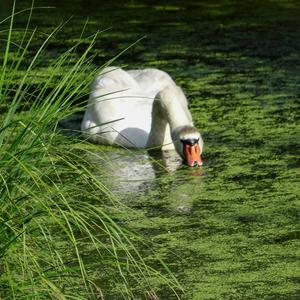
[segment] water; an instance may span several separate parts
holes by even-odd
[[[299,153],[300,145],[299,110],[300,84],[300,4],[296,1],[254,1],[242,3],[233,0],[221,1],[110,1],[105,4],[98,1],[38,1],[37,5],[53,5],[58,7],[50,11],[40,10],[33,18],[45,32],[73,14],[69,24],[49,50],[45,59],[51,59],[76,39],[87,21],[86,35],[97,30],[109,29],[101,33],[94,48],[95,64],[102,64],[141,37],[147,36],[123,54],[115,64],[131,67],[156,67],[167,71],[186,92],[195,123],[202,133],[205,143],[203,158],[205,164],[199,169],[182,168],[173,153],[166,159],[143,152],[132,152],[101,148],[115,163],[114,168],[106,167],[112,188],[124,202],[138,212],[124,220],[129,228],[142,234],[154,243],[154,248],[162,259],[166,262],[182,284],[186,292],[182,299],[299,299]],[[152,159],[158,160],[164,167],[156,165]],[[162,299],[169,299],[171,295],[164,295]]]

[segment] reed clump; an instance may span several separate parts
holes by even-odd
[[[97,35],[83,39],[52,62],[41,69],[36,67],[51,40],[64,25],[59,26],[46,36],[40,48],[33,54],[28,50],[38,31],[30,29],[30,19],[33,8],[18,13],[13,6],[11,15],[0,23],[2,29],[0,33],[3,41],[0,56],[1,60],[0,75],[0,261],[0,299],[42,299],[46,298],[65,299],[102,299],[106,296],[121,298],[134,298],[152,289],[152,279],[158,279],[175,292],[179,285],[169,272],[167,277],[146,265],[133,243],[140,238],[121,227],[114,217],[111,209],[122,209],[122,205],[94,172],[97,167],[87,158],[92,155],[83,140],[61,134],[58,128],[59,121],[81,110],[80,100],[87,96],[89,86],[92,79],[99,70],[92,66],[92,58],[89,54]],[[25,28],[21,30],[14,30],[14,20],[21,13],[29,13],[29,19]],[[86,45],[88,40],[88,45],[82,55],[75,60],[76,50],[81,43]],[[40,82],[33,85],[32,80],[38,74]]]

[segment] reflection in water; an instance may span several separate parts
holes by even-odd
[[[160,151],[148,153],[144,151],[140,152],[141,151],[122,150],[118,149],[117,151],[105,151],[107,158],[105,161],[101,160],[93,162],[101,165],[107,175],[109,188],[120,195],[129,193],[142,192],[154,188],[156,183],[155,179],[167,173],[175,171],[182,165],[181,160],[176,151],[166,151],[162,152]]]
[[[116,148],[108,151],[105,146],[103,151],[96,151],[88,158],[99,170],[97,176],[99,175],[106,186],[114,193],[120,197],[123,202],[130,206],[141,206],[141,197],[145,196],[149,201],[147,205],[152,211],[157,210],[162,212],[161,199],[164,198],[164,207],[165,213],[169,215],[180,214],[187,214],[191,213],[195,196],[199,187],[199,175],[201,175],[201,168],[190,168],[183,165],[181,159],[175,150],[167,151],[147,151],[128,150]]]

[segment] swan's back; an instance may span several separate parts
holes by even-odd
[[[128,73],[138,84],[141,89],[148,95],[154,98],[157,94],[165,88],[169,86],[175,86],[175,82],[173,80],[166,72],[156,69],[150,68],[146,68],[148,69],[129,70]]]
[[[104,69],[103,69],[101,73],[97,76],[92,85],[92,87],[91,94],[99,92],[99,90],[103,89],[112,90],[112,91],[116,90],[127,89],[129,88],[134,89],[138,88],[138,85],[136,81],[125,71],[119,68],[115,67],[108,67]]]
[[[121,69],[113,67],[109,67],[104,69],[94,81],[92,85],[92,90],[89,99],[88,106],[82,124],[82,130],[88,134],[89,139],[95,142],[105,144],[117,144],[127,147],[135,147],[142,148],[146,147],[148,137],[151,127],[151,113],[154,96],[142,90],[136,80],[127,72]]]

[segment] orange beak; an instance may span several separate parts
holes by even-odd
[[[196,165],[200,167],[203,163],[200,154],[200,148],[198,143],[196,143],[192,145],[187,144],[183,144],[183,151],[185,159],[188,165],[192,167]]]

